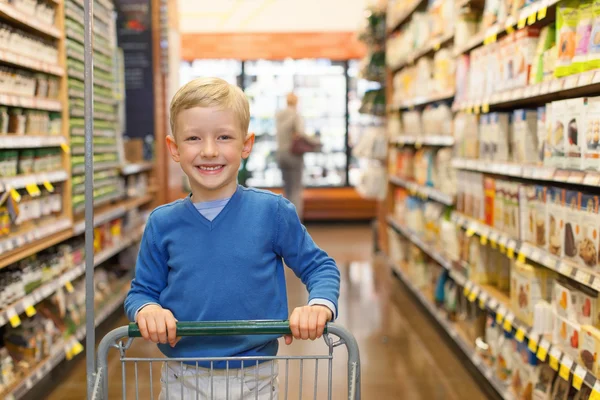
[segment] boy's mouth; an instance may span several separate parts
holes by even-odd
[[[202,173],[208,174],[221,172],[220,171],[224,169],[224,165],[200,165],[195,167]]]

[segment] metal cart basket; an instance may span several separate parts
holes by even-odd
[[[122,398],[126,399],[128,384],[135,384],[135,399],[147,398],[154,399],[160,391],[152,382],[152,363],[167,368],[167,364],[191,370],[193,395],[197,399],[223,400],[246,399],[259,399],[258,389],[248,394],[243,378],[230,387],[230,374],[234,371],[244,377],[249,375],[243,373],[245,368],[252,371],[250,377],[255,373],[258,382],[258,366],[264,362],[271,362],[271,379],[277,373],[274,366],[276,362],[279,370],[279,399],[326,398],[332,400],[332,376],[334,348],[344,344],[347,349],[348,389],[346,399],[353,400],[360,400],[360,359],[358,346],[354,336],[343,327],[331,323],[327,325],[323,336],[328,349],[328,354],[312,356],[240,357],[220,358],[141,358],[127,357],[126,352],[136,337],[142,337],[136,324],[118,328],[108,333],[102,340],[98,348],[97,365],[92,400],[108,400],[109,387],[108,376],[108,353],[111,348],[119,350],[122,373]],[[288,321],[232,321],[230,322],[178,322],[177,327],[177,336],[271,335],[291,334]],[[189,394],[184,396],[184,382],[169,384],[168,380],[164,387],[167,399],[190,399]],[[213,387],[214,377],[219,374],[226,374],[226,392],[217,395]],[[204,395],[199,394],[198,372],[202,369],[201,365],[210,367],[204,368],[208,378],[208,385],[205,380]],[[140,388],[138,378],[143,368],[149,371],[149,387]],[[319,376],[325,379],[327,387],[326,394],[318,391]],[[127,382],[126,368],[134,369],[134,382]],[[310,393],[306,393],[306,379],[314,380]],[[298,369],[299,375],[290,380],[290,371]],[[216,370],[215,363],[225,363],[225,369]],[[230,368],[229,362],[234,362],[242,367]],[[300,381],[297,389],[291,381]],[[291,367],[292,363],[297,363],[299,368]],[[319,370],[319,362],[326,365]],[[310,366],[311,372],[305,373],[306,368]],[[274,399],[276,395],[271,392],[270,399]],[[344,398],[338,393],[334,398]],[[140,389],[145,390],[144,394],[140,395]],[[331,335],[337,336],[333,341]],[[189,379],[186,385],[190,385]],[[303,398],[303,386],[305,391]]]

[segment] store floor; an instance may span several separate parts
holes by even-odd
[[[359,342],[362,365],[362,395],[365,400],[420,399],[486,399],[485,395],[430,320],[422,312],[413,299],[390,274],[384,263],[372,258],[372,233],[369,225],[310,225],[309,230],[316,242],[336,259],[342,274],[341,296],[339,301],[340,317],[337,322],[351,330]],[[85,361],[82,356],[77,364],[46,398],[52,400],[85,399]],[[346,362],[344,349],[337,348],[334,353],[334,368],[333,399],[345,399],[346,383]],[[122,398],[121,367],[115,350],[109,361],[110,399]],[[280,354],[289,355],[323,354],[326,347],[322,341],[296,343],[290,347],[281,346]],[[303,398],[313,398],[315,382],[314,360],[303,364]],[[291,274],[288,281],[290,307],[303,304],[306,299],[305,291],[298,279]],[[150,399],[149,367],[140,364],[138,371],[139,399]],[[160,357],[154,345],[136,339],[128,356]],[[289,399],[299,399],[299,364],[291,364],[289,372]],[[322,361],[318,368],[318,399],[326,398],[326,364]],[[134,367],[127,367],[127,399],[135,399]],[[159,390],[158,376],[160,365],[153,363],[153,388],[155,399]],[[282,391],[285,383],[285,363],[281,363],[280,381]],[[121,317],[114,326],[127,323]]]

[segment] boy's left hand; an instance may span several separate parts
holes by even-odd
[[[289,319],[292,335],[285,335],[285,342],[288,346],[293,342],[293,338],[306,340],[307,339],[314,340],[322,336],[325,326],[328,321],[332,320],[333,316],[332,312],[328,307],[321,305],[313,305],[295,308]]]

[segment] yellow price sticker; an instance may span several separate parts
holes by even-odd
[[[486,245],[488,243],[488,239],[487,236],[483,235],[480,237],[480,241],[481,245]]]
[[[474,113],[477,115],[481,114],[480,113],[480,107],[481,106],[478,105],[474,106]]]
[[[518,21],[518,29],[522,29],[526,26],[527,20],[526,18],[523,18]]]
[[[422,143],[420,141],[416,141],[415,143],[415,147],[416,149],[420,149],[422,147]]]
[[[21,199],[21,196],[16,189],[12,188],[11,190],[10,188],[10,194],[14,201],[18,203]]]
[[[537,357],[540,361],[544,362],[546,359],[548,351],[547,349],[543,347],[539,347],[537,353]]]
[[[466,286],[465,286],[463,290],[463,294],[466,298],[468,296],[470,292],[470,288]]]
[[[535,339],[531,338],[529,338],[528,345],[528,347],[530,351],[535,353],[537,350],[537,342]]]
[[[25,308],[25,312],[28,317],[33,317],[36,313],[36,311],[33,305],[30,305]]]
[[[16,328],[21,325],[21,320],[19,316],[15,311],[16,310],[12,309],[7,312],[7,314],[10,325],[14,328]]]
[[[572,385],[576,390],[580,390],[582,386],[583,382],[583,379],[577,375],[573,375]]]
[[[73,360],[72,359],[73,357],[72,348],[68,347],[70,348],[65,347],[65,357],[67,361]]]
[[[35,183],[30,183],[32,184],[27,184],[26,187],[27,192],[32,196],[36,197],[40,195],[41,193],[41,192],[39,188]]]
[[[61,143],[60,147],[61,147],[62,150],[66,153],[70,153],[70,146],[66,143]]]
[[[434,51],[436,51],[440,50],[441,46],[441,43],[440,42],[436,42],[433,46]]]
[[[526,258],[525,254],[520,252],[518,255],[517,260],[520,263],[524,263],[526,262]]]
[[[489,113],[490,109],[490,108],[489,104],[485,103],[482,106],[482,112],[485,113]]]
[[[524,342],[525,337],[525,333],[523,329],[522,328],[518,328],[515,335],[516,340],[521,343]]]
[[[570,367],[567,366],[563,364],[560,365],[559,376],[562,378],[567,381],[569,381],[570,375]]]
[[[479,307],[483,310],[485,310],[486,305],[485,300],[485,299],[480,297],[479,302]]]
[[[490,244],[493,249],[497,249],[497,244],[494,240],[490,240]]]
[[[527,21],[528,25],[531,25],[535,23],[536,22],[536,18],[537,14],[535,13],[528,15]]]
[[[503,327],[506,332],[511,332],[512,330],[512,324],[508,317],[504,321]]]
[[[600,400],[600,391],[599,391],[594,388],[591,393],[589,399],[590,400]]]
[[[468,228],[466,232],[467,237],[472,237],[475,233],[475,229],[473,228]]]
[[[499,244],[499,248],[501,253],[504,254],[506,253],[506,248],[503,244]]]
[[[508,34],[512,34],[514,32],[514,28],[513,25],[510,24],[505,27]]]
[[[507,248],[507,255],[509,259],[514,259],[514,249],[512,248]]]
[[[74,357],[81,353],[84,349],[82,344],[79,341],[75,340],[75,341],[72,348],[71,347],[72,356]]]
[[[48,192],[53,193],[54,191],[54,186],[49,181],[45,181],[44,180],[43,185]]]
[[[474,290],[469,294],[468,299],[471,302],[475,302],[477,298],[478,293]]]
[[[473,113],[473,109],[472,107],[468,107],[466,110],[467,114],[471,114]]]
[[[545,6],[539,9],[537,14],[538,20],[542,20],[542,19],[546,18],[547,14],[547,6]]]
[[[504,316],[499,312],[497,313],[496,314],[496,320],[497,324],[501,324],[504,318]]]
[[[549,363],[550,367],[556,371],[560,370],[559,369],[559,364],[558,359],[551,354],[549,356]]]
[[[73,293],[74,292],[74,288],[71,282],[69,281],[68,280],[65,284],[65,287],[69,293]]]

